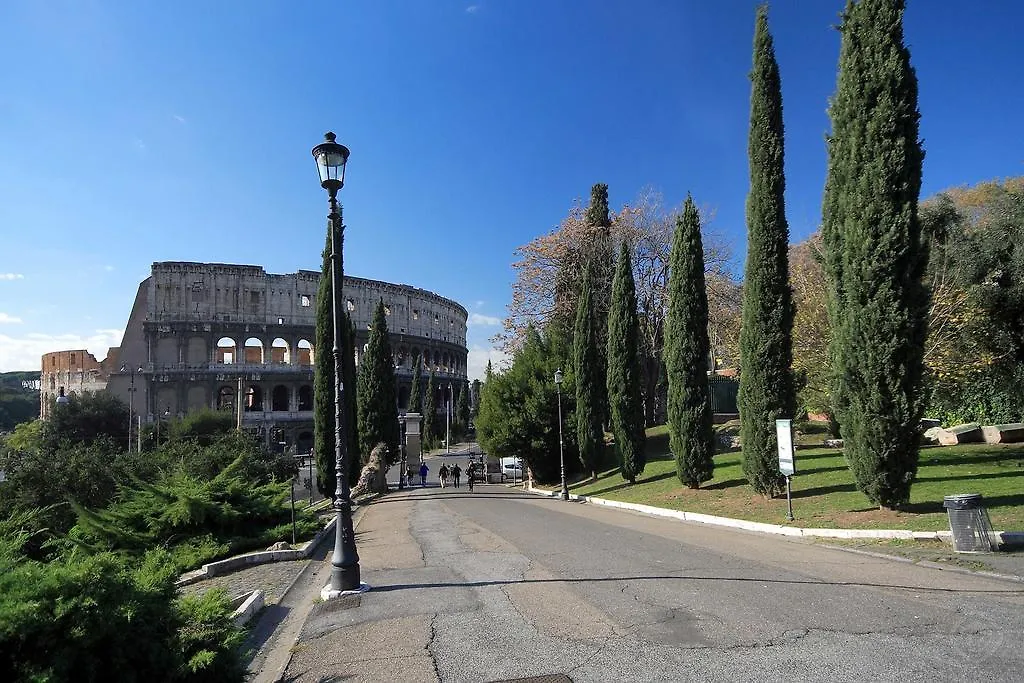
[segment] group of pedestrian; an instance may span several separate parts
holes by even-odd
[[[454,487],[459,488],[461,485],[461,478],[462,470],[456,462],[449,467],[446,463],[442,463],[439,472],[440,482],[441,488],[445,488],[450,483],[454,484]]]

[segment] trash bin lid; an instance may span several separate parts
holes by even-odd
[[[969,509],[976,509],[982,507],[982,494],[972,493],[970,494],[956,494],[943,497],[943,507],[947,509],[956,509],[960,510]]]

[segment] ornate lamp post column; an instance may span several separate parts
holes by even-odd
[[[450,453],[450,436],[451,430],[450,430],[453,395],[453,388],[450,382],[447,387],[448,391],[446,395],[446,453]]]
[[[129,403],[128,448],[127,449],[129,453],[131,452],[132,438],[132,434],[134,426],[134,409],[135,377],[136,371],[133,367],[130,371],[126,364],[120,367],[121,373],[130,372]],[[137,438],[137,444],[139,451],[141,448],[141,431]],[[143,372],[141,365],[138,369],[139,374]]]
[[[563,379],[563,374],[559,368],[555,373],[554,378],[558,399],[558,416],[559,438],[560,465],[561,473],[561,498],[566,501],[570,500],[567,485],[565,469],[562,424],[561,398],[560,389]]]
[[[336,519],[336,530],[330,582],[321,592],[322,598],[329,599],[353,592],[359,592],[370,588],[361,583],[359,561],[355,543],[351,511],[350,489],[348,482],[347,449],[344,401],[342,350],[340,343],[342,337],[341,320],[341,290],[343,269],[341,249],[343,229],[341,209],[337,201],[338,191],[343,187],[345,168],[350,153],[347,147],[336,142],[336,135],[329,131],[325,136],[325,141],[312,149],[319,173],[321,185],[329,194],[329,216],[331,255],[331,293],[332,299],[335,421],[335,470],[336,486],[334,504]]]

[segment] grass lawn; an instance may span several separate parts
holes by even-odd
[[[899,512],[876,509],[856,488],[841,451],[811,446],[822,441],[821,429],[798,437],[797,474],[792,478],[794,526],[812,527],[903,529],[930,531],[948,529],[946,513],[942,506],[943,496],[964,493],[982,493],[995,530],[1024,531],[1024,444],[989,445],[975,444],[952,447],[922,447],[917,477],[911,491],[911,503]],[[740,450],[715,455],[715,477],[697,490],[686,489],[676,478],[675,463],[669,453],[666,426],[648,429],[648,461],[644,472],[631,487],[614,469],[600,473],[596,482],[584,481],[569,486],[573,493],[647,505],[769,523],[786,524],[786,496],[768,500],[753,492],[742,473]]]

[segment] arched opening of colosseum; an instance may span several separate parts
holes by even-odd
[[[231,386],[222,386],[218,389],[216,405],[217,410],[233,410],[235,401],[235,388]]]
[[[309,431],[303,431],[298,436],[296,443],[296,452],[302,454],[311,452],[313,447],[313,433]]]
[[[239,361],[236,351],[236,343],[233,338],[227,337],[222,337],[217,341],[216,362],[222,364],[233,364]]]
[[[283,385],[276,385],[272,391],[272,411],[289,411],[289,395],[288,388]]]
[[[298,411],[309,411],[313,410],[313,390],[311,385],[303,385],[299,387],[298,394]]]
[[[291,363],[291,352],[287,341],[279,337],[272,340],[271,351],[271,363],[276,364],[284,364],[286,365]]]
[[[187,402],[189,412],[209,408],[209,403],[206,388],[202,386],[193,386],[188,389]]]
[[[315,360],[314,349],[311,343],[305,339],[300,339],[297,345],[297,352],[298,364],[301,366],[309,366],[314,364]]]
[[[263,364],[264,360],[264,350],[262,341],[254,337],[249,337],[244,344],[244,362],[247,364]]]
[[[177,396],[176,391],[172,388],[163,388],[158,391],[154,408],[156,415],[156,420],[165,419],[165,413],[169,416],[178,413]]]
[[[158,364],[173,364],[179,362],[178,354],[177,339],[174,337],[158,337],[155,353],[155,362]]]
[[[194,366],[207,364],[208,360],[207,341],[202,337],[190,337],[188,341],[187,356],[187,363]]]
[[[263,395],[262,388],[257,385],[250,385],[246,392],[246,399],[244,405],[246,411],[263,411]]]

